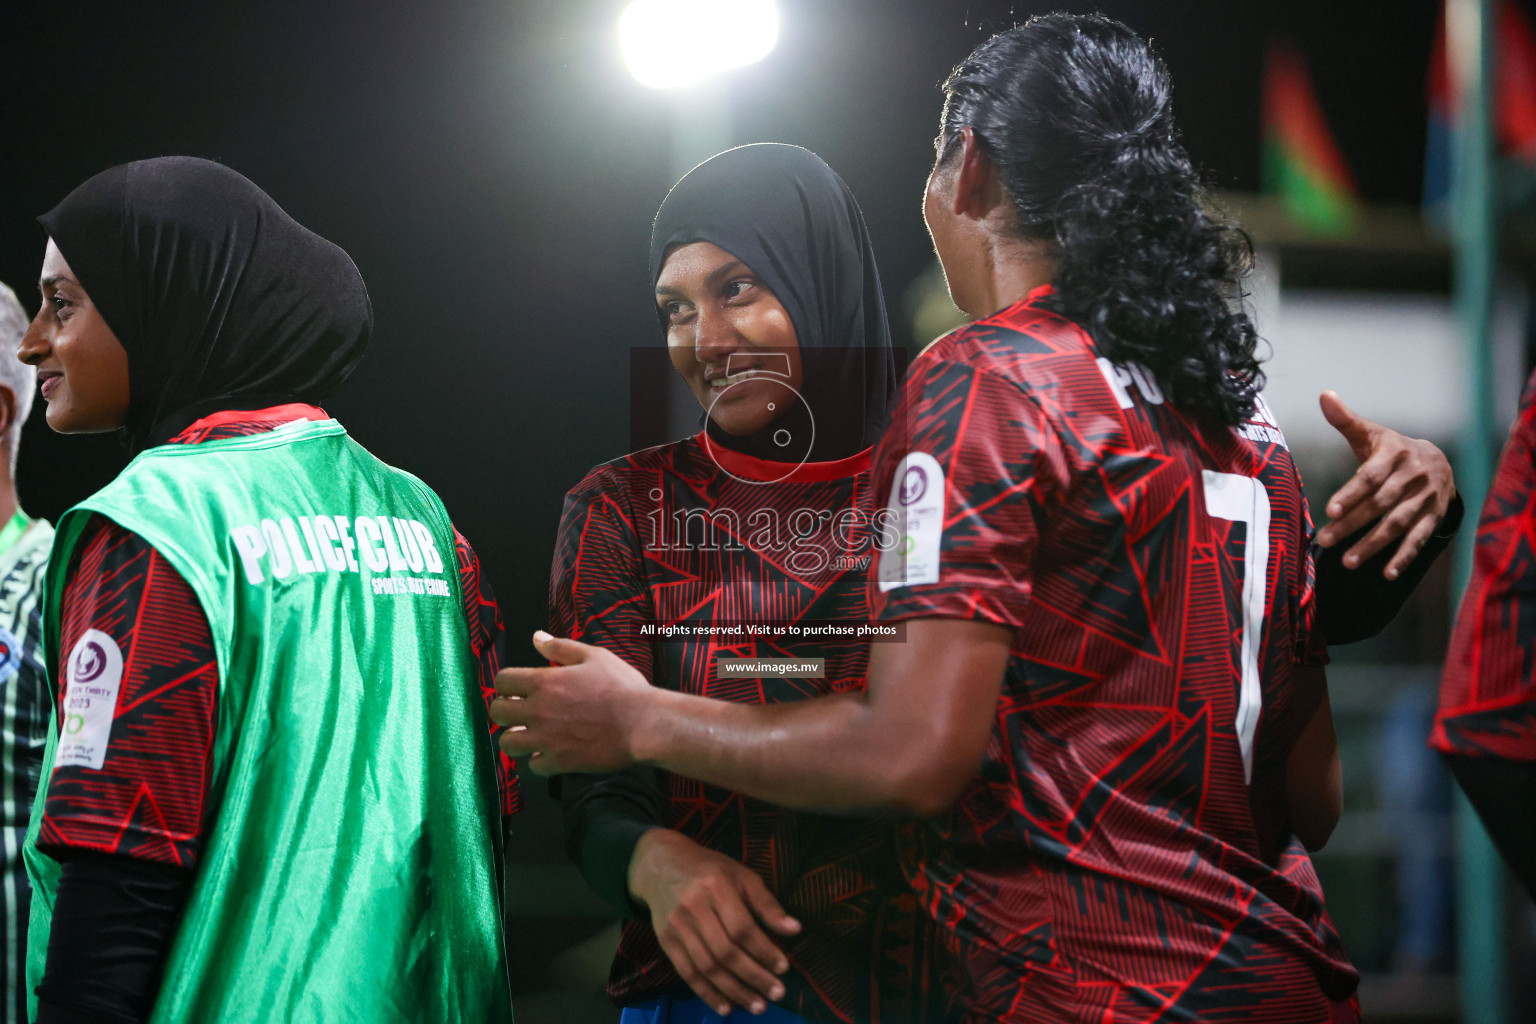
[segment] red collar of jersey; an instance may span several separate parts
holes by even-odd
[[[1034,306],[1040,300],[1055,294],[1054,286],[1050,283],[1045,283],[1030,290],[1024,298],[976,321],[978,323],[987,323],[1003,320],[1013,311]],[[940,339],[936,339],[929,347],[936,343]]]
[[[331,418],[322,408],[304,403],[289,403],[281,405],[252,410],[222,410],[196,420],[172,438],[170,443],[184,443],[195,440],[207,440],[213,435],[223,433],[225,429],[247,424],[260,424],[269,430],[286,423],[302,420],[321,421]],[[235,430],[236,434],[251,432]]]
[[[870,466],[872,449],[866,449],[854,455],[836,461],[795,463],[770,461],[743,454],[712,443],[704,430],[695,437],[717,465],[734,476],[744,479],[765,482],[776,482],[792,478],[796,483],[825,482],[846,478],[868,470]]]

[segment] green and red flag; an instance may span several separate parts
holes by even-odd
[[[1327,125],[1303,60],[1291,47],[1274,43],[1267,54],[1263,104],[1263,191],[1280,196],[1286,213],[1296,224],[1321,233],[1338,233],[1352,229],[1361,207],[1354,179]]]

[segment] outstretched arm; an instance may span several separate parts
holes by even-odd
[[[502,696],[492,707],[495,720],[510,727],[502,739],[504,750],[531,755],[529,766],[537,773],[612,771],[637,761],[793,808],[830,812],[935,815],[947,810],[977,771],[992,727],[1013,630],[993,623],[955,619],[909,620],[905,641],[872,646],[869,691],[770,706],[742,705],[659,690],[621,660],[601,649],[536,633],[536,647],[560,668],[503,670],[496,683]]]
[[[539,651],[559,667],[502,671],[492,717],[514,729],[503,736],[504,750],[529,752],[536,773],[611,771],[638,761],[791,808],[846,813],[933,815],[946,811],[978,771],[993,726],[1014,632],[1024,620],[1038,529],[1065,483],[1065,453],[1041,406],[1012,381],[968,364],[930,355],[909,371],[900,407],[872,462],[871,488],[893,514],[892,537],[880,533],[878,570],[870,591],[872,618],[904,623],[905,640],[871,644],[867,691],[768,706],[747,706],[657,690],[611,653],[536,634]],[[896,544],[902,531],[923,553],[916,558]],[[943,531],[946,517],[965,521],[961,531]]]

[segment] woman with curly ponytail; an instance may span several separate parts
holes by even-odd
[[[1234,426],[1249,418],[1262,383],[1253,324],[1240,308],[1241,280],[1252,267],[1252,247],[1243,231],[1214,217],[1172,120],[1170,81],[1164,68],[1142,40],[1123,25],[1105,18],[1052,15],[988,40],[961,63],[945,82],[939,170],[956,170],[966,150],[989,163],[1012,208],[1001,213],[1021,245],[1050,267],[1054,294],[1040,304],[1087,329],[1101,355],[1116,364],[1141,364],[1165,389],[1175,407]]]
[[[1168,74],[1142,38],[1107,18],[1048,15],[987,40],[951,73],[924,213],[956,304],[981,319],[935,343],[913,366],[895,425],[876,460],[876,477],[916,545],[880,566],[883,620],[950,618],[1011,630],[981,781],[966,786],[939,833],[911,859],[911,874],[936,920],[957,922],[951,943],[966,1022],[1273,1018],[1313,1024],[1357,1020],[1356,976],[1328,917],[1308,852],[1326,842],[1342,807],[1341,774],[1324,676],[1311,524],[1285,441],[1263,401],[1254,327],[1240,306],[1252,251],[1244,233],[1214,217],[1173,122]],[[917,473],[945,492],[931,510],[910,502]]]

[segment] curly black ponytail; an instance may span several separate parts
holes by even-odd
[[[1264,378],[1255,354],[1258,339],[1250,319],[1241,310],[1241,282],[1252,267],[1252,244],[1241,230],[1212,216],[1202,185],[1173,126],[1167,70],[1141,38],[1121,23],[1099,16],[1051,14],[994,36],[971,53],[945,81],[940,159],[949,160],[957,150],[961,128],[968,125],[997,168],[1017,210],[1017,229],[1027,238],[1054,242],[1057,248],[1054,309],[1089,331],[1102,355],[1117,363],[1141,363],[1153,373],[1178,408],[1235,425],[1250,416]]]

